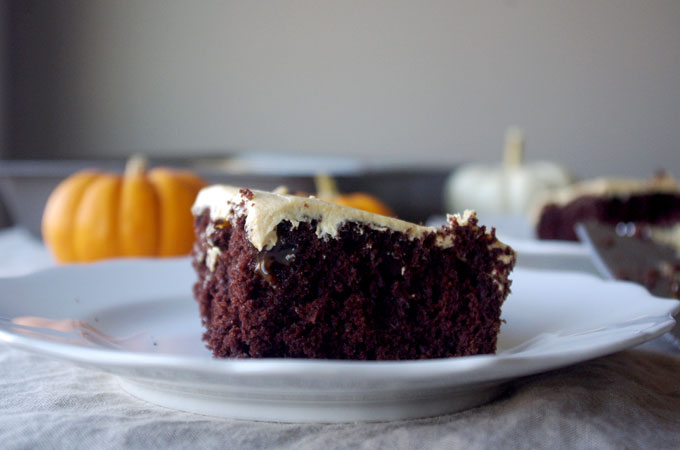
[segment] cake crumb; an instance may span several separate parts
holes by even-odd
[[[253,193],[250,189],[246,188],[244,188],[239,190],[239,191],[242,195],[242,196],[249,200],[251,200],[254,198],[254,194]]]

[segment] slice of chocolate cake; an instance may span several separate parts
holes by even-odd
[[[671,175],[661,175],[648,180],[622,179],[597,179],[586,181],[552,192],[540,201],[535,208],[534,219],[536,235],[539,239],[578,240],[574,228],[575,224],[581,221],[592,220],[613,225],[630,222],[648,225],[670,226],[680,221],[680,188],[676,180]]]
[[[516,260],[514,251],[496,239],[494,231],[478,225],[476,215],[469,210],[461,216],[449,216],[447,224],[439,230],[330,203],[311,197],[300,197],[217,185],[206,188],[199,193],[193,208],[197,240],[193,252],[193,263],[199,278],[193,289],[206,331],[203,338],[216,357],[289,357],[366,360],[396,360],[435,358],[490,353],[495,352],[502,303],[510,291],[508,276]]]

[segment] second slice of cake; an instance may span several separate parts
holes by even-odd
[[[193,263],[198,276],[194,291],[206,331],[203,338],[216,357],[286,357],[373,360],[424,359],[490,353],[495,352],[502,304],[510,290],[509,274],[516,260],[514,250],[496,239],[495,233],[478,224],[475,214],[468,210],[461,216],[447,216],[448,222],[441,228],[427,227],[330,203],[311,197],[302,197],[224,186],[212,186],[201,191],[193,207],[197,240],[193,252]]]

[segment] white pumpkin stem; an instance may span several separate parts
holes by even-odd
[[[138,154],[129,158],[126,164],[125,169],[125,174],[129,176],[139,174],[145,172],[148,165],[148,161],[146,157],[142,155]]]
[[[505,136],[504,165],[507,168],[517,168],[521,166],[523,161],[524,145],[525,144],[523,132],[518,128],[512,127],[507,129]]]
[[[314,180],[318,198],[329,201],[338,196],[339,192],[335,180],[327,174],[323,173],[315,176]]]

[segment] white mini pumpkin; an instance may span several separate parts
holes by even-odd
[[[449,212],[458,212],[471,208],[481,215],[524,215],[528,213],[533,202],[546,191],[571,184],[572,178],[567,171],[555,163],[540,161],[523,164],[524,136],[518,128],[511,128],[506,131],[504,164],[495,166],[475,164],[463,165],[453,172],[447,181],[445,189],[445,205]]]

